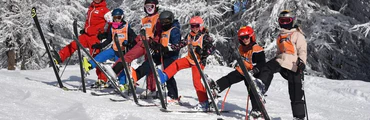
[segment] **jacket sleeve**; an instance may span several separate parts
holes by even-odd
[[[169,41],[171,44],[169,47],[170,50],[174,51],[178,51],[182,48],[180,47],[178,47],[181,41],[181,34],[179,29],[178,28],[174,28],[171,30],[170,37],[170,41]]]
[[[215,50],[215,46],[213,44],[214,40],[213,42],[213,38],[211,38],[208,34],[204,36],[203,41],[203,46],[201,55],[201,59],[206,59],[211,53],[212,55]]]
[[[297,52],[298,57],[303,60],[306,65],[307,57],[307,43],[305,38],[303,34],[299,33],[298,37],[296,38],[298,38],[296,42],[296,46]]]
[[[128,49],[129,49],[133,48],[136,44],[137,43],[135,39],[137,36],[136,34],[132,29],[130,25],[128,27]]]
[[[260,51],[262,52],[253,53],[252,57],[253,59],[252,58],[252,63],[257,64],[255,65],[253,66],[256,67],[260,70],[261,70],[263,66],[264,66],[266,62],[265,55],[264,51]]]
[[[103,48],[110,44],[112,41],[112,33],[110,28],[108,28],[107,31],[107,37],[105,41],[101,43],[101,46],[103,46]]]

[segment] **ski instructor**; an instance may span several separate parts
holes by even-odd
[[[92,46],[101,42],[98,38],[98,34],[104,32],[104,26],[105,26],[107,22],[111,22],[112,20],[111,14],[108,8],[106,7],[107,5],[105,0],[93,0],[93,1],[90,5],[86,14],[87,15],[84,28],[80,32],[81,35],[78,38],[80,42],[85,48],[89,48],[90,50],[90,54],[93,54],[92,56],[93,56],[97,55],[100,51],[100,49],[96,49],[94,54],[93,52],[93,50]],[[54,57],[58,63],[57,64],[64,62],[67,58],[71,56],[77,49],[77,45],[75,41],[72,41],[72,42],[63,48],[59,51],[58,55],[54,55]],[[97,69],[96,72],[98,79],[97,83],[106,82],[107,82],[107,78],[106,77],[101,71]]]

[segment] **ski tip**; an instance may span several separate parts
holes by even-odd
[[[37,15],[36,12],[36,8],[34,7],[32,7],[31,11],[31,15],[33,18]]]

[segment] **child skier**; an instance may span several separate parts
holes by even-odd
[[[238,50],[240,54],[244,59],[243,61],[246,68],[247,69],[253,73],[254,77],[256,77],[259,75],[259,71],[264,65],[266,61],[264,52],[263,48],[256,43],[256,36],[253,29],[249,26],[245,26],[240,28],[237,34],[238,35],[238,39],[240,44]],[[234,71],[230,72],[228,75],[224,76],[216,81],[211,81],[210,85],[212,89],[217,89],[219,93],[220,93],[233,84],[237,83],[241,81],[245,80],[245,78],[241,69],[240,66],[236,66]],[[254,97],[256,97],[248,91],[249,94],[251,98],[252,105],[252,109],[250,113],[250,116],[255,117],[259,117],[260,115],[258,107]]]
[[[182,46],[180,46],[181,36],[179,23],[178,21],[174,19],[174,15],[172,12],[168,11],[164,11],[159,15],[160,25],[162,30],[161,37],[155,36],[155,38],[154,39],[150,38],[149,37],[150,47],[154,52],[152,56],[152,57],[155,63],[158,64],[162,63],[164,68],[165,68],[178,58],[179,50],[180,50]],[[144,76],[149,74],[150,70],[150,64],[148,60],[147,59],[144,63],[135,70],[132,70],[132,77],[133,77],[135,81],[139,80]],[[173,78],[171,78],[173,81],[175,85],[173,88],[169,88],[169,90],[171,89],[177,92],[167,95],[169,96],[168,101],[169,102],[178,102],[178,97],[176,83]],[[122,65],[115,65],[113,69],[114,71],[118,71],[122,70]],[[121,72],[119,76],[120,79],[125,79],[126,75],[125,74]],[[122,64],[122,62],[118,63],[116,64]]]
[[[128,52],[126,51],[125,51],[125,47],[128,47],[128,49],[132,48],[136,43],[135,38],[136,38],[136,34],[135,33],[131,28],[129,23],[125,21],[124,20],[124,12],[122,9],[118,8],[113,10],[111,14],[113,18],[113,21],[109,27],[107,31],[107,36],[105,41],[101,43],[99,43],[92,45],[92,48],[97,49],[101,49],[108,45],[113,41],[112,47],[108,49],[103,51],[94,57],[94,59],[98,62],[104,62],[109,59],[113,58],[118,61],[119,56],[119,52]],[[86,72],[87,71],[88,71],[95,68],[97,66],[96,65],[92,60],[88,61],[87,62],[87,58],[83,58],[83,66]],[[118,48],[116,47],[116,43],[112,40],[114,40],[115,34],[117,34],[120,43],[119,45],[123,51],[118,51]],[[104,87],[108,87],[108,83],[107,85],[105,81],[100,81],[104,83],[94,84],[96,85],[92,87],[98,87],[101,85]],[[120,85],[125,85],[125,87],[121,86],[121,90],[127,89],[126,81],[120,81]]]
[[[161,81],[161,83],[163,83],[174,76],[179,70],[191,67],[192,71],[193,81],[194,88],[195,87],[198,98],[199,104],[194,109],[206,111],[209,107],[209,104],[207,94],[205,89],[201,82],[201,77],[197,68],[194,61],[195,58],[191,58],[190,53],[188,53],[188,56],[179,59],[174,62],[163,71],[159,70],[158,68],[158,73],[160,77]],[[191,31],[185,38],[188,40],[187,44],[193,46],[197,59],[200,63],[202,69],[205,69],[204,68],[206,64],[206,60],[210,53],[214,50],[213,41],[208,32],[203,26],[203,19],[199,16],[195,16],[190,19]]]
[[[305,102],[303,99],[304,92],[303,87],[303,78],[304,76],[303,71],[305,67],[307,56],[307,44],[303,33],[300,29],[296,24],[296,19],[295,14],[287,10],[283,10],[279,15],[278,21],[281,28],[280,33],[277,39],[277,56],[273,59],[267,62],[265,66],[261,70],[260,74],[258,77],[265,85],[266,92],[269,87],[273,77],[273,73],[279,72],[284,78],[288,80],[288,85],[291,104],[292,111],[294,119],[299,120],[303,120],[305,117]]]

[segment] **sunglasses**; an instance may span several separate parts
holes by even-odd
[[[154,9],[155,8],[155,4],[149,3],[147,4],[146,4],[143,6],[147,9]]]
[[[246,36],[241,36],[240,35],[239,40],[244,41],[242,40],[247,40],[251,37],[248,35],[244,35]]]
[[[191,24],[191,28],[199,28],[200,26],[200,24]]]
[[[282,24],[290,24],[293,20],[293,18],[286,17],[282,17],[278,19],[279,23]]]

